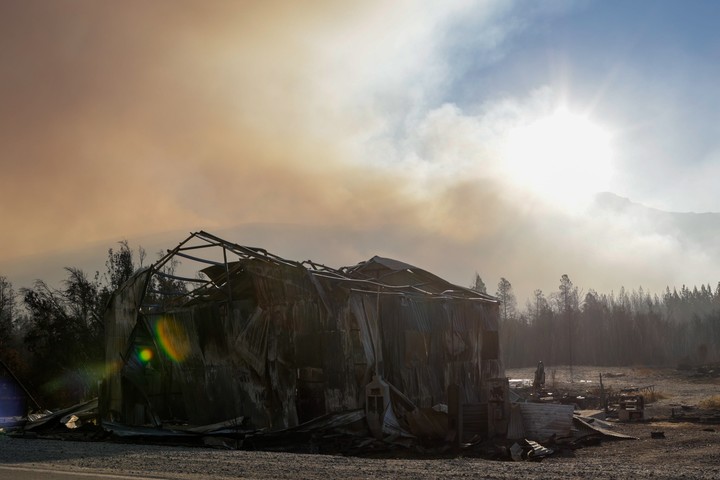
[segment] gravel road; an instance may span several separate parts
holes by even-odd
[[[321,455],[215,450],[209,449],[120,444],[101,442],[78,442],[0,437],[0,465],[88,473],[104,473],[154,478],[183,479],[223,479],[227,478],[270,479],[390,478],[427,479],[435,478],[540,479],[554,478],[575,479],[591,478],[610,479],[672,479],[681,478],[720,479],[720,455],[717,448],[720,433],[705,431],[699,425],[685,424],[648,425],[643,423],[623,431],[639,436],[641,440],[604,442],[599,446],[589,447],[566,454],[550,457],[541,462],[515,462],[486,460],[477,458],[411,459],[374,459]],[[663,440],[650,439],[649,431],[663,427],[667,438]],[[14,478],[9,471],[0,468],[0,478]]]

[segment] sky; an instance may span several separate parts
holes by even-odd
[[[149,249],[172,248],[190,232],[205,229],[240,244],[260,246],[285,257],[336,266],[351,265],[375,255],[392,257],[431,271],[461,285],[469,285],[477,271],[493,294],[501,276],[511,281],[521,304],[536,288],[551,294],[565,273],[583,290],[616,291],[622,286],[660,292],[667,286],[718,282],[719,253],[705,244],[697,245],[599,206],[595,193],[607,191],[648,207],[669,212],[718,212],[720,196],[716,183],[720,170],[720,32],[714,24],[720,10],[719,2],[695,0],[402,1],[388,2],[171,1],[3,0],[0,8],[0,272],[21,288],[36,279],[62,278],[64,265],[102,270],[107,249],[123,239]]]

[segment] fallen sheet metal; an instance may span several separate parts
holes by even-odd
[[[525,430],[523,426],[523,418],[521,410],[519,404],[511,403],[510,418],[508,426],[507,438],[511,440],[518,440],[526,437]]]
[[[325,415],[309,421],[296,427],[283,430],[286,431],[310,432],[319,430],[336,429],[349,427],[359,422],[363,422],[365,418],[365,412],[361,409]]]
[[[528,454],[528,459],[539,459],[553,454],[554,450],[543,446],[537,442],[530,440],[526,440],[530,446],[532,450]]]
[[[84,419],[86,421],[92,418],[96,418],[98,413],[98,399],[95,398],[90,401],[74,405],[70,407],[53,412],[47,414],[28,422],[24,427],[24,431],[35,431],[43,429],[56,429],[62,425],[64,429],[66,425],[70,421],[74,415],[78,419]]]
[[[572,418],[574,426],[577,430],[576,437],[579,438],[583,436],[594,434],[599,434],[607,438],[620,439],[632,439],[637,440],[637,437],[635,437],[612,430],[606,422],[588,417],[583,417],[576,415]]]
[[[521,461],[528,460],[537,461],[554,453],[554,450],[546,447],[535,441],[525,439],[514,443],[509,450],[512,461]]]
[[[232,419],[207,425],[197,426],[175,426],[174,429],[191,433],[205,433],[221,431],[234,431],[239,429],[243,425],[245,417],[240,416]]]
[[[163,438],[189,438],[198,437],[201,435],[165,428],[134,426],[127,426],[121,423],[109,421],[103,421],[102,426],[104,430],[120,438],[154,438],[158,439]]]
[[[564,437],[571,436],[572,432],[574,407],[572,405],[550,404],[528,403],[519,404],[523,426],[527,439],[542,441],[553,437]]]

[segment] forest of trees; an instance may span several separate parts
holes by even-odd
[[[32,288],[21,288],[17,293],[6,277],[0,275],[0,357],[23,382],[40,404],[47,408],[67,406],[97,395],[98,383],[103,377],[105,368],[103,314],[111,293],[141,266],[146,254],[142,248],[134,252],[124,240],[117,249],[109,249],[104,273],[96,272],[90,277],[79,268],[66,267],[66,276],[60,288],[54,288],[37,279]]]
[[[523,309],[519,307],[510,281],[501,277],[495,292],[488,292],[484,281],[476,274],[471,288],[497,297],[500,301],[500,345],[505,367],[533,366],[541,359],[547,365],[672,365],[716,362],[720,360],[720,282],[714,290],[711,286],[669,288],[661,295],[647,293],[642,289],[603,294],[591,289],[584,293],[574,285],[567,274],[560,277],[557,290],[546,294],[537,289]],[[123,240],[116,249],[109,249],[103,274],[97,271],[91,277],[79,268],[66,267],[66,278],[57,289],[38,279],[31,288],[15,289],[7,278],[0,274],[0,357],[22,380],[44,407],[53,408],[69,405],[95,395],[105,370],[103,312],[112,292],[142,266],[146,256],[142,248],[134,250]],[[182,289],[183,285],[156,285],[150,290],[158,292]],[[169,262],[163,269],[172,274],[178,264]]]
[[[505,367],[531,366],[542,360],[547,365],[662,365],[677,366],[716,362],[720,360],[720,283],[713,289],[709,284],[691,288],[683,285],[680,290],[668,288],[660,295],[648,293],[641,288],[628,292],[622,287],[618,293],[603,294],[591,289],[584,293],[574,285],[568,275],[561,275],[557,289],[548,295],[537,289],[523,310],[519,309],[509,281],[502,277],[494,294],[502,303],[500,307],[500,341]],[[471,288],[488,294],[484,283],[477,274]]]

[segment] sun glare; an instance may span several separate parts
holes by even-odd
[[[570,205],[585,200],[593,194],[607,189],[612,169],[612,151],[610,134],[584,116],[571,113],[562,107],[550,115],[513,129],[508,136],[505,151],[505,163],[511,180],[519,187],[551,202]]]

